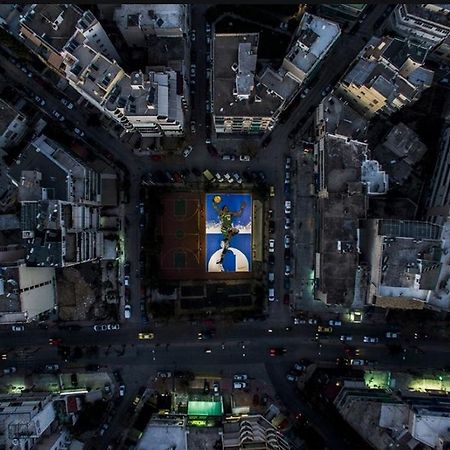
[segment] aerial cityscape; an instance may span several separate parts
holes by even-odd
[[[212,4],[0,4],[0,450],[388,450],[450,450],[450,4],[298,4]]]

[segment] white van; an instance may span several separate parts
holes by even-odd
[[[269,301],[271,302],[275,301],[274,290],[275,289],[271,288],[268,291]]]

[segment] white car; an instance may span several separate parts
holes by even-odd
[[[355,366],[361,366],[365,365],[365,360],[361,359],[351,359],[350,361],[350,365]]]
[[[242,161],[249,162],[251,159],[252,158],[248,155],[240,155],[239,160]]]
[[[286,379],[291,382],[297,382],[299,380],[299,376],[295,375],[291,373],[289,373],[286,375]]]
[[[244,389],[248,387],[248,383],[244,381],[234,381],[233,384],[233,389],[237,389],[236,390],[240,389]]]
[[[125,384],[124,386],[123,384],[119,386],[119,396],[122,397],[125,395]]]
[[[234,181],[232,177],[229,173],[228,173],[224,174],[225,179],[230,183],[230,184],[234,182]]]
[[[57,111],[55,110],[53,110],[52,113],[53,116],[61,122],[65,120],[64,116]]]
[[[191,153],[193,149],[194,148],[190,145],[188,146],[184,149],[182,155],[183,153],[183,157],[187,158]]]
[[[233,376],[233,380],[236,381],[244,381],[248,380],[248,375],[246,374],[236,374]]]
[[[271,287],[268,291],[268,296],[269,302],[271,302],[275,301],[274,289],[272,288]]]
[[[274,272],[269,272],[268,277],[268,281],[271,283],[275,282],[274,281]]]
[[[380,340],[376,337],[364,336],[363,338],[363,342],[366,343],[378,343],[379,341]]]
[[[234,172],[233,175],[234,178],[238,184],[242,184],[242,179],[239,174],[238,172]]]
[[[13,325],[12,327],[12,331],[17,332],[21,332],[25,330],[23,329],[25,329],[23,325]]]
[[[16,367],[11,367],[3,369],[3,373],[6,374],[12,374],[16,372],[17,371]]]
[[[311,318],[309,319],[308,320],[308,324],[313,325],[317,325],[317,319],[313,319]]]
[[[128,275],[127,274],[124,278],[124,286],[129,286],[130,276]]]
[[[342,322],[338,320],[329,320],[329,325],[332,326],[342,326]]]
[[[400,333],[398,332],[386,332],[386,338],[392,339],[396,339],[400,337]]]
[[[291,248],[290,247],[290,236],[286,234],[284,237],[284,245],[285,249]]]
[[[67,100],[63,98],[62,100],[61,98],[61,103],[65,106],[70,110],[73,109],[73,104]]]
[[[224,182],[224,179],[221,174],[217,172],[215,175],[216,178],[218,182]]]
[[[84,137],[85,133],[81,130],[78,128],[74,128],[74,133],[80,137]]]
[[[125,305],[124,311],[124,315],[125,319],[130,319],[131,317],[131,305],[127,304],[128,305]]]
[[[291,209],[292,205],[290,200],[286,200],[285,203],[285,214],[288,215],[291,213]]]
[[[272,253],[274,252],[274,245],[275,241],[272,237],[272,239],[269,239],[269,252]]]
[[[289,156],[287,156],[285,160],[285,170],[288,171],[290,170],[291,164],[291,157]]]
[[[341,335],[340,338],[341,341],[344,342],[352,341],[353,339],[351,335]]]

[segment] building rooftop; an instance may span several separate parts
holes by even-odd
[[[19,114],[13,107],[4,101],[0,99],[0,136],[3,135],[11,123]]]
[[[381,260],[381,274],[379,290],[379,296],[412,298],[425,301],[430,291],[437,287],[441,264],[440,260],[442,253],[440,235],[442,231],[438,225],[424,222],[408,221],[385,220],[379,222],[379,235],[383,236]]]
[[[239,45],[242,43],[250,43],[252,48],[257,48],[258,44],[258,33],[248,33],[246,34],[217,34],[214,36],[213,105],[213,111],[215,116],[240,116],[244,117],[249,116],[263,117],[272,116],[282,104],[283,100],[275,94],[269,94],[266,87],[259,83],[257,77],[249,98],[240,101],[235,97],[236,89],[236,73],[233,69],[237,70],[239,62]]]
[[[188,450],[187,441],[187,431],[184,420],[183,418],[166,419],[158,418],[152,418],[141,437],[136,446],[136,450],[147,450],[151,448],[153,450],[166,450],[171,448],[178,450]]]
[[[276,72],[270,67],[266,67],[259,77],[259,81],[266,87],[270,90],[274,91],[281,99],[286,100],[290,98],[300,87],[299,83],[294,79],[284,70],[280,69]]]
[[[430,4],[414,4],[406,3],[401,6],[406,10],[409,15],[415,16],[420,19],[430,22],[430,24],[435,23],[442,25],[450,29],[450,21],[449,19],[450,9],[448,4],[438,4],[434,5]]]
[[[70,37],[74,34],[78,21],[82,16],[82,12],[77,6],[70,4],[37,4],[28,11],[22,20],[23,25],[30,29],[38,36],[57,51],[60,52]]]
[[[410,165],[413,165],[420,161],[428,149],[420,140],[417,134],[403,123],[400,123],[393,128],[386,137],[383,146],[390,151],[400,159]]]
[[[332,134],[343,136],[362,141],[366,137],[368,124],[367,120],[356,112],[356,111],[333,95],[329,95],[324,98],[322,102],[323,108],[323,113],[325,124],[325,132]]]
[[[149,5],[141,4],[120,4],[122,5],[114,10],[114,19],[120,28],[127,28],[139,26],[147,33],[152,32],[157,35],[162,34],[168,36],[167,31],[179,30],[180,35],[183,33],[185,20],[185,9],[183,4],[153,4]]]
[[[320,177],[321,189],[319,193],[321,218],[320,254],[321,252],[320,277],[319,296],[327,295],[324,299],[329,303],[340,303],[351,304],[354,296],[355,276],[358,263],[358,251],[357,230],[359,226],[359,219],[366,217],[367,201],[361,180],[361,172],[362,162],[366,160],[368,151],[367,144],[337,136],[325,135],[323,154],[319,155],[321,161],[320,168]]]
[[[68,189],[66,177],[68,172],[58,164],[53,164],[45,154],[41,152],[31,143],[22,153],[19,163],[15,164],[10,167],[10,174],[19,186],[19,201],[40,200],[44,194],[49,198],[67,199],[68,195]]]
[[[297,31],[297,38],[294,44],[286,55],[286,59],[306,74],[312,69],[315,64],[324,54],[332,43],[340,35],[340,29],[337,24],[319,17],[305,13]]]

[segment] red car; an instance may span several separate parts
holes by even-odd
[[[269,351],[269,355],[272,357],[284,355],[287,351],[285,348],[280,348],[276,347],[278,348],[270,348]]]
[[[50,338],[49,341],[49,345],[56,346],[60,345],[62,342],[62,338],[53,337],[55,338]]]
[[[290,296],[287,292],[285,295],[284,293],[283,302],[285,305],[289,305],[290,303]]]

